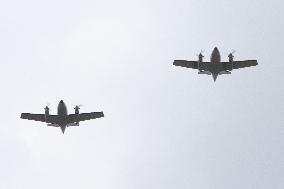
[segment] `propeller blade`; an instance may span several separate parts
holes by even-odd
[[[229,53],[227,53],[228,56],[231,55],[235,54],[236,52],[237,51],[233,50]]]
[[[196,54],[196,56],[198,56],[202,55],[204,58],[203,54],[204,50],[201,50],[199,54]]]
[[[43,108],[46,110],[50,110],[50,106],[49,108],[50,104],[51,103],[46,103],[46,106]]]
[[[74,109],[78,108],[79,110],[80,108],[81,107],[84,105],[80,104],[78,105],[77,106],[76,104]]]

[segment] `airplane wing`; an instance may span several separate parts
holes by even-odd
[[[174,60],[174,61],[173,65],[178,66],[190,68],[194,69],[198,69],[198,63],[197,61],[193,61],[179,60]]]
[[[83,121],[94,119],[104,117],[104,116],[103,112],[90,112],[92,113],[87,113],[73,114],[69,114],[68,117],[68,123],[71,123]]]
[[[230,70],[242,68],[253,66],[254,66],[258,65],[257,60],[247,60],[243,61],[239,61],[227,62],[223,62],[224,67],[226,70]]]
[[[22,113],[21,116],[22,119],[24,119],[38,121],[44,122],[48,123],[57,124],[57,120],[55,115],[49,115],[47,120],[46,121],[45,114],[34,114],[26,113]]]
[[[193,61],[179,60],[175,60],[173,64],[173,65],[178,66],[190,68],[194,69],[198,69],[204,71],[209,71],[212,65],[211,66],[210,62],[202,62],[198,63],[197,61]]]
[[[233,61],[233,69],[237,69],[247,67],[254,66],[258,65],[257,60],[248,60],[244,61]]]

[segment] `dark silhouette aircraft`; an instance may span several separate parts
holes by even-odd
[[[103,112],[80,113],[79,114],[80,105],[76,106],[75,107],[75,114],[68,114],[67,112],[67,108],[62,99],[59,103],[57,110],[57,115],[50,115],[49,112],[49,107],[47,106],[43,109],[45,109],[45,114],[38,114],[22,113],[21,116],[22,119],[26,119],[31,120],[45,122],[47,123],[47,126],[60,127],[63,134],[64,134],[66,127],[73,126],[79,126],[79,122],[82,121],[94,119],[104,117],[104,116]]]
[[[211,55],[211,59],[210,62],[203,62],[203,58],[202,51],[198,56],[198,61],[197,61],[175,60],[173,64],[173,65],[178,66],[190,68],[199,70],[198,74],[203,74],[212,75],[213,77],[214,83],[216,80],[218,75],[227,74],[231,74],[232,69],[237,69],[247,67],[254,66],[258,65],[257,60],[253,60],[235,61],[234,60],[233,52],[228,54],[229,60],[228,62],[221,62],[220,52],[219,51],[217,47],[215,47]]]

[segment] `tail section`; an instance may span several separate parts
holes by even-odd
[[[212,75],[214,82],[215,82],[218,76],[219,75],[215,73],[213,74]]]
[[[66,127],[67,126],[62,126],[60,127],[63,134],[64,134]]]

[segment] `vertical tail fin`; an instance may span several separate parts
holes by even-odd
[[[216,80],[218,76],[219,75],[215,73],[213,74],[212,75],[214,82],[216,82]]]

